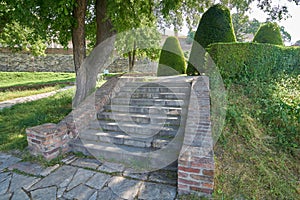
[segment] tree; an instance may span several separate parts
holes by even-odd
[[[253,42],[264,43],[274,44],[279,45],[283,45],[283,43],[281,35],[279,25],[278,27],[277,23],[267,22],[261,26],[255,35]]]
[[[236,13],[232,14],[232,20],[235,33],[237,40],[241,42],[245,40],[248,34],[252,34],[254,35],[257,31],[261,24],[257,19],[250,20],[248,16],[243,13]]]
[[[157,74],[157,76],[168,76],[172,75],[185,74],[186,72],[186,64],[185,60],[184,55],[179,42],[177,38],[175,37],[168,37],[165,42],[162,49],[159,60],[159,64]]]
[[[57,0],[59,1],[47,0],[40,1],[34,0],[20,1],[2,0],[0,4],[0,31],[3,30],[4,25],[11,24],[15,21],[23,28],[27,28],[32,31],[31,35],[37,35],[43,43],[53,41],[59,43],[66,47],[72,37],[78,37],[72,39],[74,48],[74,62],[76,71],[79,70],[84,58],[84,50],[85,52],[84,42],[78,40],[83,40],[83,35],[87,34],[86,37],[93,38],[97,40],[94,44],[98,44],[114,34],[114,29],[116,32],[116,28],[123,23],[116,23],[110,18],[116,16],[123,16],[117,21],[124,22],[128,25],[127,20],[135,21],[127,29],[135,28],[141,21],[139,17],[135,14],[137,11],[149,16],[155,16],[160,24],[170,25],[174,24],[178,30],[181,26],[184,18],[188,23],[189,27],[196,26],[200,17],[199,13],[203,13],[204,9],[210,6],[212,2],[208,0],[204,0],[200,2],[191,0],[179,0],[147,1],[137,0],[133,1],[99,0],[84,0]],[[249,5],[252,1],[232,0],[229,4],[241,10],[248,9]],[[269,6],[270,0],[258,0],[260,7],[268,11],[273,6]],[[91,27],[83,34],[82,22],[86,22],[85,26]],[[286,13],[287,9],[283,8],[280,16]],[[96,18],[97,23],[87,20]],[[33,40],[27,40],[31,44],[28,46],[34,45]],[[81,14],[83,10],[86,10],[86,15]],[[225,5],[229,1],[222,0]],[[89,9],[84,8],[86,4]],[[93,33],[96,37],[89,35]],[[3,43],[11,41],[11,40],[1,42]],[[299,0],[292,0],[297,3]],[[98,29],[93,31],[93,27]],[[84,19],[86,16],[88,16],[88,19]],[[21,45],[22,48],[27,45]],[[116,6],[108,6],[111,5],[118,5]]]
[[[233,28],[230,12],[228,8],[219,4],[217,4],[208,9],[203,15],[200,22],[197,30],[195,35],[195,39],[192,48],[189,62],[187,70],[187,75],[191,75],[199,73],[200,67],[203,62],[198,58],[204,58],[204,55],[199,54],[198,50],[198,44],[200,44],[204,49],[208,47],[209,44],[220,42],[235,42],[236,40],[234,33]],[[190,63],[199,63],[199,66],[194,66]],[[199,60],[199,62],[194,61]],[[197,73],[196,68],[198,71]]]

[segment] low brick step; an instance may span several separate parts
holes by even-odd
[[[128,115],[128,113],[118,113],[106,112],[102,112],[97,114],[97,118],[98,120],[109,121],[121,120],[123,121],[121,122],[127,122],[131,121],[136,122],[136,123],[141,125],[144,124],[148,124],[159,121],[164,122],[164,124],[171,125],[175,125],[180,126],[181,116],[166,116],[151,114],[153,115],[145,114],[132,114]]]
[[[171,135],[178,131],[179,126],[164,126],[162,127],[158,125],[142,125],[127,123],[123,123],[122,121],[122,124],[115,122],[102,121],[98,121],[98,125],[97,123],[96,126],[90,125],[90,128],[93,129],[99,130],[99,127],[106,132],[111,131],[115,132],[126,131],[127,134],[140,135],[141,137],[145,137],[148,135],[152,135],[152,133],[160,134],[166,135],[166,132],[170,132],[169,135]]]
[[[109,112],[113,111],[114,112],[118,112],[130,114],[149,114],[149,111],[154,110],[156,113],[156,111],[160,111],[164,113],[166,115],[177,115],[175,116],[181,115],[182,111],[182,108],[180,107],[176,107],[158,106],[157,107],[151,106],[137,106],[119,105],[112,105],[114,106],[109,105],[105,105],[103,108],[103,111],[107,111]]]
[[[115,144],[120,145],[124,145],[138,147],[144,147],[149,148],[151,147],[156,149],[161,148],[162,148],[168,144],[172,139],[173,138],[159,138],[161,137],[153,138],[154,137],[146,138],[139,138],[131,136],[122,132],[105,132],[92,129],[89,129],[80,134],[80,138],[84,140],[84,141],[88,141],[101,142]]]
[[[131,99],[125,98],[114,98],[111,100],[111,104],[116,105],[132,105],[147,106],[151,106],[155,105],[160,106],[181,107],[181,106],[185,105],[184,100],[179,100],[175,99],[169,100],[171,99],[161,99],[153,98],[145,99],[141,99],[129,98]]]
[[[177,156],[180,150],[180,145],[176,145],[175,149],[171,152],[164,152],[163,157],[160,153],[152,154],[148,154],[155,151],[155,149],[149,148],[134,147],[130,146],[113,144],[101,142],[88,141],[80,140],[76,140],[69,144],[74,152],[81,152],[84,154],[89,155],[91,154],[100,160],[104,160],[112,162],[124,163],[126,168],[127,167],[142,171],[145,170],[158,170],[157,166],[161,166],[161,164],[166,166],[173,162],[173,161],[177,160]]]
[[[151,92],[151,93],[155,92],[160,93],[167,93],[171,92],[176,93],[184,93],[184,92],[189,90],[190,87],[186,86],[178,87],[168,87],[161,85],[153,86],[149,85],[135,86],[127,86],[125,85],[121,90],[126,92],[130,92],[147,93]]]
[[[121,90],[119,93],[117,93],[116,97],[123,98],[140,99],[161,99],[184,100],[189,97],[188,96],[187,93],[174,93],[170,92],[162,93],[152,92],[138,93],[136,92],[132,93],[124,91]]]

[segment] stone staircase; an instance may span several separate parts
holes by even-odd
[[[99,159],[108,160],[108,161],[125,163],[141,171],[160,169],[176,162],[182,145],[188,105],[189,101],[191,86],[191,81],[183,77],[177,77],[176,79],[172,78],[168,79],[153,78],[153,80],[128,82],[111,98],[110,103],[104,106],[97,114],[97,119],[89,123],[88,127],[79,134],[80,140],[71,144],[73,150],[91,154]]]

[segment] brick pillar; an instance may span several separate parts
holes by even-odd
[[[201,196],[211,197],[213,191],[214,181],[214,169],[213,146],[213,138],[211,130],[210,113],[210,104],[209,81],[208,77],[200,76],[193,81],[188,112],[183,145],[178,160],[178,194],[186,194],[195,193]]]
[[[56,124],[48,123],[49,124],[44,124],[39,126],[28,128],[26,129],[27,137],[28,144],[30,152],[34,155],[42,155],[46,160],[50,160],[57,157],[60,153],[63,153],[68,151],[69,144],[68,146],[69,139],[66,133],[67,129],[66,127],[64,132]]]

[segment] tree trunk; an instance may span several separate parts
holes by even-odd
[[[115,33],[113,30],[113,26],[110,20],[105,18],[107,17],[107,0],[96,0],[96,23],[97,27],[96,40],[96,46],[108,38],[114,35]]]
[[[73,16],[76,21],[76,25],[73,27],[72,32],[73,56],[76,75],[84,60],[86,56],[86,51],[85,32],[85,18],[87,6],[87,0],[76,0],[77,5],[74,9],[73,12]]]
[[[76,80],[76,92],[75,96],[73,100],[73,107],[78,107],[81,102],[89,95],[93,92],[96,85],[97,76],[99,72],[104,70],[106,66],[105,65],[106,62],[111,55],[114,49],[114,42],[115,40],[114,33],[112,30],[112,25],[109,20],[105,19],[107,14],[107,0],[96,0],[96,21],[97,25],[96,42],[96,46],[91,53],[85,60],[82,67],[79,68]]]

